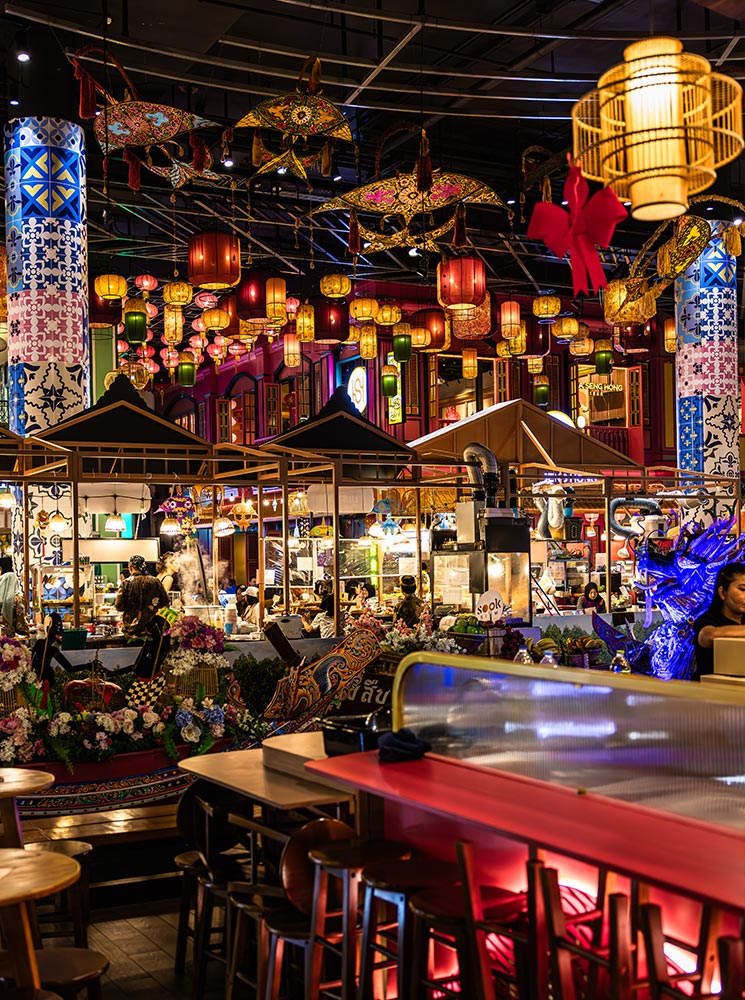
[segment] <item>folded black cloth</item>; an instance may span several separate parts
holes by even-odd
[[[418,739],[412,730],[403,728],[399,730],[382,735],[378,740],[379,756],[380,763],[390,763],[420,759],[423,755],[431,750],[431,745],[425,741]]]

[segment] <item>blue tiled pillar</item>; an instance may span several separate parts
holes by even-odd
[[[88,336],[85,142],[82,129],[75,124],[58,119],[29,117],[12,120],[5,125],[6,235],[8,274],[8,338],[10,429],[22,435],[35,433],[53,426],[84,408],[88,402]]]
[[[704,252],[675,283],[675,300],[677,335],[676,366],[677,394],[678,465],[681,469],[732,478],[739,481],[740,389],[738,373],[736,261],[726,251],[722,237],[728,222],[710,221],[713,236]],[[716,515],[723,516],[727,511],[708,503],[696,518],[704,523]]]

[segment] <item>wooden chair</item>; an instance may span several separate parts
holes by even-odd
[[[639,916],[646,951],[650,1000],[662,1000],[666,997],[680,998],[685,995],[701,998],[717,996],[722,1000],[742,1000],[745,995],[745,941],[734,937],[720,937],[717,941],[717,950],[721,979],[721,994],[710,994],[710,978],[697,966],[692,972],[670,973],[664,947],[668,939],[663,931],[661,907],[648,903],[641,906]],[[692,984],[694,993],[686,993],[678,987],[683,983]]]
[[[57,924],[61,921],[69,921],[72,925],[75,947],[88,948],[89,884],[89,872],[88,857],[94,849],[90,843],[77,840],[50,840],[25,845],[25,850],[43,853],[57,853],[76,859],[80,866],[80,878],[64,892],[67,903],[66,908],[48,913],[39,913],[37,908],[37,920],[41,928],[41,938],[65,937],[70,934],[66,928],[47,929],[43,926],[50,922]]]
[[[74,1000],[80,992],[86,989],[88,1000],[101,1000],[101,978],[108,969],[109,962],[106,956],[98,952],[81,948],[55,947],[46,949],[40,949],[35,952],[41,984],[44,990],[49,990],[58,995],[64,1000]],[[0,954],[0,979],[11,980],[13,976],[13,965],[7,952]]]

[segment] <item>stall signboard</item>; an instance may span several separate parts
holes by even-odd
[[[366,412],[368,400],[367,387],[367,372],[364,366],[357,366],[351,371],[347,385],[347,392],[356,409],[362,414]]]
[[[401,374],[401,365],[395,358],[392,352],[388,352],[386,360],[386,364],[395,367],[397,374],[397,391],[395,395],[388,398],[388,423],[392,425],[403,423],[403,415],[402,394],[401,387],[402,383]]]

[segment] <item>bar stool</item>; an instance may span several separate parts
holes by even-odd
[[[36,949],[35,954],[42,988],[57,994],[64,1000],[73,1000],[83,989],[87,991],[88,1000],[101,1000],[101,978],[109,968],[109,960],[105,955],[89,949],[66,947],[56,947],[47,949]],[[13,966],[7,951],[0,954],[0,979],[13,979]]]
[[[690,972],[670,973],[664,949],[665,943],[668,939],[663,932],[661,907],[647,903],[640,907],[639,917],[645,946],[649,984],[649,993],[651,1000],[661,1000],[666,997],[680,998],[686,995],[698,998],[717,996],[722,1000],[741,1000],[745,994],[745,941],[729,936],[719,938],[716,944],[721,980],[721,994],[710,994],[708,982],[704,985],[702,971],[697,968]],[[677,986],[681,983],[693,984],[694,992],[686,994]]]
[[[77,948],[88,948],[89,882],[89,869],[88,858],[93,849],[91,843],[75,840],[52,840],[25,845],[25,850],[41,853],[54,853],[73,858],[80,864],[80,878],[62,893],[67,899],[67,908],[49,913],[39,913],[37,907],[37,920],[40,925],[50,922],[58,922],[65,919],[72,923],[74,942]],[[41,938],[64,937],[69,935],[67,929],[42,930]]]
[[[359,890],[363,870],[371,865],[390,864],[410,858],[411,848],[406,845],[389,841],[354,842],[309,850],[309,856],[315,867],[310,946],[306,953],[306,998],[315,1000],[321,977],[321,972],[325,950],[341,959],[341,1000],[353,1000],[356,993],[357,935],[359,912]],[[340,908],[335,909],[331,901],[330,878],[340,882]],[[333,925],[340,918],[340,937]],[[328,933],[331,920],[332,934]]]
[[[361,873],[365,888],[364,897],[359,979],[359,1000],[373,1000],[374,973],[383,969],[395,968],[399,995],[408,996],[409,961],[412,944],[412,920],[408,907],[411,897],[429,886],[445,886],[456,883],[459,877],[457,865],[428,859],[414,859],[367,866]],[[395,920],[387,922],[379,918],[381,905],[395,909]],[[376,955],[383,956],[383,961],[376,960]]]

